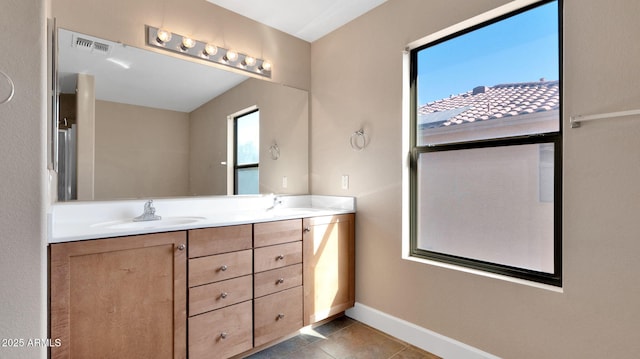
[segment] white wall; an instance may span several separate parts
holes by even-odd
[[[352,195],[357,196],[358,210],[356,225],[356,300],[365,305],[504,358],[633,358],[640,352],[640,280],[639,272],[640,194],[640,117],[584,124],[582,128],[572,129],[567,125],[570,116],[640,108],[640,74],[638,70],[640,22],[640,1],[565,0],[564,17],[564,203],[563,207],[564,263],[564,292],[560,293],[401,259],[401,188],[402,184],[401,121],[402,50],[408,43],[508,2],[504,0],[390,0],[379,7],[312,44],[311,192],[315,194]],[[349,135],[362,126],[371,138],[369,147],[360,152],[353,151],[348,144]],[[341,190],[340,176],[350,174],[350,190]]]
[[[15,95],[11,101],[0,106],[0,248],[0,270],[2,281],[0,292],[0,339],[12,338],[25,339],[25,347],[15,348],[0,347],[0,358],[31,358],[44,357],[45,348],[26,347],[29,338],[46,338],[46,318],[44,313],[46,300],[45,191],[45,138],[46,118],[45,0],[3,0],[0,4],[0,70],[8,74],[15,84]]]

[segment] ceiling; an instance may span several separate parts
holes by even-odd
[[[261,0],[205,0],[214,4],[309,42],[316,40],[385,2],[385,0]]]

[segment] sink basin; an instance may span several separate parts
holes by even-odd
[[[174,216],[172,217],[163,217],[162,219],[154,221],[146,221],[134,222],[132,219],[103,222],[92,225],[91,227],[98,227],[112,229],[149,229],[161,227],[166,227],[191,224],[204,220],[206,217],[188,216]]]

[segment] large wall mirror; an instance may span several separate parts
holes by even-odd
[[[308,194],[308,92],[187,59],[123,44],[59,28],[57,33],[58,53],[58,183],[59,200],[104,200],[185,196],[233,195],[234,167],[234,117],[246,111],[259,111],[258,171],[259,193]],[[278,155],[274,156],[274,148],[278,148]]]

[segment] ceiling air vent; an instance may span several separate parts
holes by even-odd
[[[93,46],[93,41],[91,40],[80,37],[75,37],[74,46],[80,48],[85,49],[90,51]]]
[[[108,54],[110,50],[110,45],[92,40],[84,37],[78,36],[74,36],[73,41],[73,46],[86,51],[100,53],[104,54]]]
[[[94,51],[99,52],[106,54],[109,52],[110,46],[107,44],[102,43],[98,42],[94,42]]]

